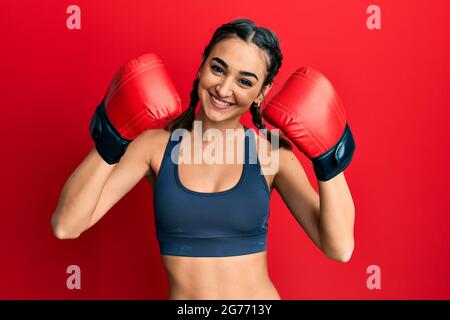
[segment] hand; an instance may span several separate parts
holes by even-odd
[[[97,108],[90,124],[90,132],[99,154],[109,164],[117,163],[124,154],[129,143],[145,130],[160,127],[162,123],[167,121],[181,113],[182,108],[180,99],[161,60],[157,55],[150,53],[138,57],[125,64],[115,75],[103,100]]]
[[[266,121],[282,130],[291,141],[311,160],[318,180],[325,181],[332,178],[344,170],[350,164],[356,146],[346,118],[345,110],[341,101],[332,85],[324,75],[309,67],[301,67],[292,74],[280,91],[267,105],[262,111],[262,115]]]

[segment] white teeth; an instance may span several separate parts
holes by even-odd
[[[232,104],[225,102],[224,102],[220,100],[219,100],[213,96],[211,95],[214,102],[220,105],[225,106],[229,106]]]

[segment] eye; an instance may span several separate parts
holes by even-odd
[[[223,73],[223,69],[220,67],[216,65],[211,65],[211,70],[212,70],[216,73]],[[240,79],[242,84],[248,87],[250,87],[252,86],[252,82],[248,80],[244,79]]]
[[[242,83],[246,86],[250,87],[251,85],[252,87],[252,82],[248,80],[244,79],[240,79],[244,81],[240,83]]]
[[[212,65],[211,68],[214,72],[220,73],[223,72],[222,68],[220,68],[220,67],[216,65]]]

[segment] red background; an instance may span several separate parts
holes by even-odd
[[[357,147],[353,162],[344,172],[356,206],[355,249],[351,261],[344,264],[326,258],[312,243],[290,213],[275,190],[272,195],[268,250],[269,274],[283,299],[450,299],[449,202],[449,113],[450,1],[275,1],[161,1],[23,1],[3,1],[0,15],[2,76],[1,81],[2,188],[0,236],[0,299],[167,299],[168,283],[156,243],[151,189],[144,179],[100,221],[78,239],[61,241],[53,237],[49,222],[64,182],[92,147],[88,126],[92,113],[104,94],[115,71],[129,59],[146,52],[155,51],[163,58],[186,108],[191,87],[203,51],[216,27],[238,17],[245,17],[273,30],[279,36],[284,57],[283,65],[276,79],[272,95],[297,67],[308,64],[321,71],[332,81],[343,100]],[[66,268],[72,263],[81,267],[81,290],[66,289]],[[371,3],[381,7],[381,30],[368,30],[366,9]],[[66,7],[76,3],[81,9],[81,30],[68,30]],[[369,290],[366,284],[370,264],[381,267],[381,290]],[[313,186],[317,187],[309,160],[297,152]],[[251,127],[251,119],[247,114],[242,122]]]

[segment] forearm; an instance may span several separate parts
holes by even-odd
[[[347,261],[349,259],[354,247],[354,239],[353,235],[355,214],[354,204],[347,184],[343,172],[342,172],[335,177],[327,181],[318,181],[320,196],[320,210],[319,227],[320,241],[323,252],[328,256],[335,259]]]
[[[115,165],[108,165],[100,156],[94,147],[85,159],[75,170],[66,182],[60,196],[57,207],[51,219],[51,225],[56,236],[60,238],[73,237],[77,237],[84,229],[84,227],[88,226],[91,220],[103,188]]]

